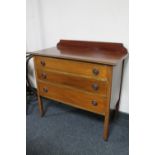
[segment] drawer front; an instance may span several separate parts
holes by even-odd
[[[42,82],[38,82],[38,87],[40,95],[51,99],[65,103],[72,106],[87,110],[93,112],[101,114],[104,114],[105,109],[107,105],[106,99],[102,96],[97,95],[89,93],[83,93],[82,91],[68,87],[65,87],[61,85],[51,84],[53,83]]]
[[[82,62],[70,60],[61,59],[45,57],[37,56],[35,58],[36,67],[39,68],[46,68],[55,70],[65,72],[71,73],[84,75],[85,76],[89,76],[97,78],[106,78],[108,75],[108,66],[104,65],[97,64],[93,63]]]
[[[41,80],[51,82],[57,84],[67,85],[68,86],[83,90],[84,91],[88,91],[94,93],[102,94],[103,96],[107,96],[107,80],[105,79],[101,80],[97,80],[92,78],[88,78],[81,76],[80,76],[73,74],[61,72],[57,72],[50,70],[45,69],[43,70],[39,70],[38,68],[37,72],[37,76],[39,80]]]

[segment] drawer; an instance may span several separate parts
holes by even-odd
[[[62,102],[69,105],[83,109],[93,112],[101,114],[104,114],[105,109],[107,105],[106,99],[102,96],[97,95],[90,93],[83,93],[82,91],[68,87],[63,87],[65,86],[50,83],[44,82],[38,82],[38,87],[40,95],[57,101]]]
[[[56,84],[60,84],[69,86],[75,88],[80,89],[84,91],[88,91],[94,93],[102,94],[103,96],[107,96],[107,79],[98,80],[94,78],[90,78],[77,75],[69,73],[53,71],[54,70],[43,69],[45,70],[38,69],[37,72],[37,76],[39,80],[41,80],[51,82]]]
[[[58,71],[66,72],[70,73],[79,74],[86,76],[89,76],[97,78],[106,78],[108,75],[108,71],[109,67],[105,65],[103,65],[92,63],[83,62],[70,60],[61,59],[45,57],[40,56],[36,56],[35,59],[35,66],[38,68],[46,68]]]

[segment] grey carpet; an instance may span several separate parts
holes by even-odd
[[[29,155],[128,155],[129,153],[129,120],[122,117],[118,117],[118,118],[111,122],[110,129],[110,133],[108,141],[106,142],[102,139],[103,129],[103,118],[100,116],[92,113],[77,109],[73,108],[69,106],[45,99],[43,99],[45,109],[46,113],[42,119],[39,115],[37,105],[37,101],[32,98],[27,99],[30,103],[28,109],[28,113],[26,122],[27,127],[26,142],[26,154]]]

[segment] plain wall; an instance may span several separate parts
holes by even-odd
[[[97,41],[122,42],[128,50],[129,44],[129,39],[128,41],[129,33],[128,27],[129,25],[129,19],[128,15],[129,11],[128,0],[63,0],[27,0],[27,46],[27,51],[37,50],[50,47],[55,46],[60,39],[67,39],[84,40]],[[129,70],[128,72],[129,67],[128,58],[125,62],[122,93],[121,98],[120,111],[124,112],[129,113]],[[31,60],[30,65],[30,78],[34,86],[35,86],[34,74],[33,69],[33,63]]]

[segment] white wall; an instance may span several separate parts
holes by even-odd
[[[37,50],[50,47],[55,46],[57,42],[61,39],[89,40],[96,41],[101,41],[122,42],[128,50],[129,45],[128,40],[129,33],[128,28],[129,24],[128,13],[129,6],[128,5],[128,0],[27,0],[27,51]],[[129,81],[128,77],[129,72],[128,71],[128,60],[125,62],[124,77],[123,85],[120,108],[120,111],[129,113],[129,99],[128,92],[129,86],[128,81]],[[34,82],[33,76],[31,76],[32,81]],[[33,68],[32,61],[31,63],[31,68]]]

